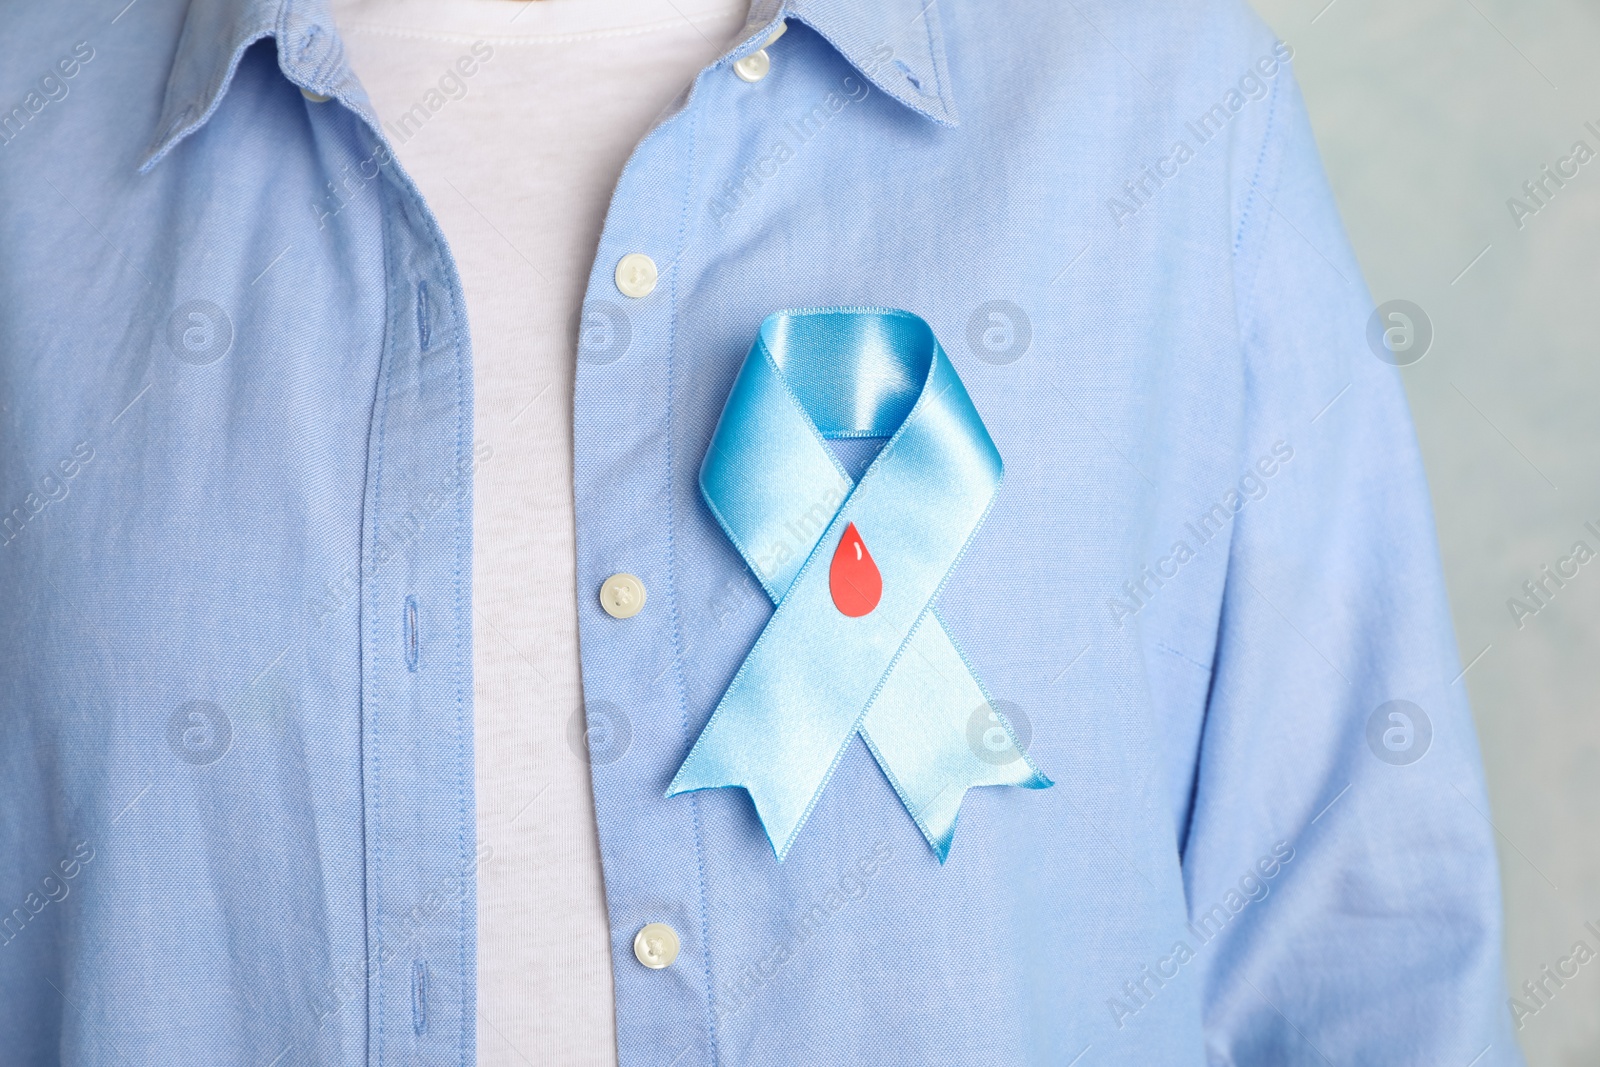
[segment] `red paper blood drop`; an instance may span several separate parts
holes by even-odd
[[[852,522],[846,528],[831,563],[829,581],[832,598],[838,609],[847,617],[860,617],[869,614],[880,602],[882,591],[882,577],[855,526]]]

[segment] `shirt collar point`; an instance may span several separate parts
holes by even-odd
[[[940,125],[949,128],[958,128],[960,124],[959,116],[953,100],[946,94],[931,96],[926,96],[920,93],[915,86],[908,83],[899,86],[899,92],[893,92],[881,85],[885,92],[897,99],[905,106]]]
[[[946,59],[945,39],[935,0],[887,0],[865,5],[845,0],[765,0],[757,0],[752,6],[752,18],[760,8],[762,18],[789,17],[797,19],[825,39],[879,90],[919,114],[945,127],[960,126]]]

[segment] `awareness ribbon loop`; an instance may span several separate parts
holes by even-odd
[[[947,857],[965,790],[990,784],[1042,789],[1052,784],[1033,762],[951,638],[935,606],[936,596],[986,516],[1003,476],[1002,460],[958,376],[927,323],[911,313],[886,309],[824,308],[779,312],[766,318],[733,386],[700,471],[703,498],[776,607],[668,789],[668,795],[736,785],[747,789],[779,861],[786,855],[854,735],[859,733],[940,861]],[[849,478],[827,441],[888,438],[858,482]]]

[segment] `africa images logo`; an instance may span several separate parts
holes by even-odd
[[[188,702],[174,710],[168,718],[166,729],[166,741],[174,755],[185,762],[197,766],[209,765],[222,758],[232,745],[232,727],[228,716],[216,704],[204,700]]]

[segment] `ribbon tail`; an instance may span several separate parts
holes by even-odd
[[[849,732],[829,763],[817,746],[799,746],[813,758],[807,760],[792,746],[762,746],[737,725],[741,717],[722,714],[719,708],[667,788],[666,797],[707,789],[740,787],[748,793],[777,860],[781,863],[809,816],[836,765],[838,752],[849,742]]]
[[[936,612],[929,612],[907,643],[860,727],[862,736],[941,864],[948,856],[963,799],[969,788],[1000,785],[1034,789],[1049,788],[1053,783],[1027,754],[1012,725],[986,692],[948,634]]]

